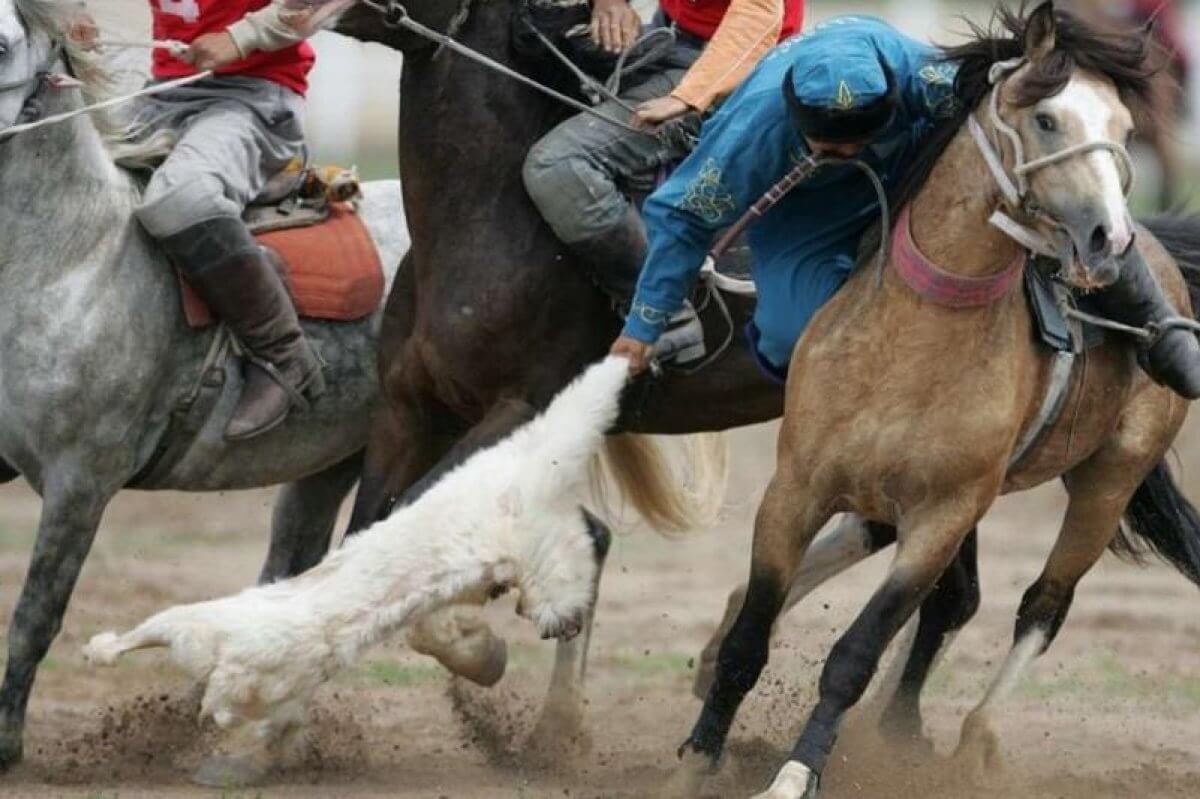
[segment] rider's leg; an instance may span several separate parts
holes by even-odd
[[[522,174],[530,196],[559,238],[565,243],[602,291],[612,298],[623,314],[630,303],[648,247],[641,217],[623,189],[631,180],[687,155],[692,135],[698,132],[699,118],[687,118],[662,135],[638,134],[583,114],[562,122],[530,150]],[[673,320],[664,336],[683,361],[702,354],[703,332],[690,306]],[[667,95],[680,82],[684,69],[667,69],[622,95],[627,104],[634,105],[644,100]],[[613,119],[628,120],[628,111],[611,101],[596,108]]]
[[[646,251],[645,233],[634,205],[623,190],[629,181],[688,154],[687,136],[639,134],[580,113],[558,125],[531,148],[524,165],[523,176],[528,193],[549,225],[593,276],[600,288],[622,302],[629,301]],[[627,106],[671,93],[684,73],[682,69],[667,69],[655,75],[622,95]],[[617,120],[628,121],[629,112],[618,104],[608,100],[596,107],[598,112]],[[697,130],[698,119],[680,123]]]
[[[1182,315],[1171,304],[1164,294],[1149,266],[1136,251],[1123,260],[1117,281],[1110,286],[1092,295],[1101,313],[1117,321],[1136,326],[1142,326]],[[1200,343],[1189,329],[1169,328],[1150,344],[1139,348],[1138,361],[1150,377],[1188,399],[1200,399]]]
[[[140,223],[156,238],[199,294],[231,328],[249,353],[242,395],[226,429],[227,439],[246,439],[264,432],[281,423],[293,405],[319,393],[324,386],[318,358],[303,335],[291,299],[271,257],[257,245],[239,218],[244,207],[293,161],[302,162],[305,153],[299,116],[302,111],[302,98],[264,79],[220,78],[192,85],[184,96],[160,96],[158,103],[176,113],[178,105],[193,111],[182,128],[178,143],[150,181],[137,214]]]

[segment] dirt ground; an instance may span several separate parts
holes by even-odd
[[[485,612],[510,640],[510,671],[494,690],[455,687],[433,663],[395,642],[374,648],[361,666],[324,689],[307,740],[270,786],[249,791],[205,791],[189,786],[186,773],[202,756],[209,738],[196,725],[188,684],[156,653],[133,654],[114,669],[89,670],[78,647],[98,630],[127,627],[169,604],[206,598],[237,589],[254,579],[265,549],[270,492],[216,496],[125,494],[111,507],[60,634],[42,668],[30,707],[24,765],[0,779],[0,796],[104,798],[211,796],[240,797],[637,797],[654,795],[700,706],[689,693],[694,659],[718,618],[728,590],[746,573],[749,516],[770,470],[771,429],[759,428],[736,437],[731,505],[721,526],[672,542],[638,530],[620,535],[605,578],[587,690],[591,749],[574,763],[547,768],[525,753],[522,742],[535,721],[553,652],[501,602]],[[1054,487],[1000,502],[981,532],[984,605],[933,678],[924,707],[940,756],[917,763],[883,748],[860,726],[844,735],[827,776],[828,799],[891,797],[1063,797],[1067,799],[1200,796],[1200,617],[1195,588],[1165,566],[1140,569],[1107,558],[1084,582],[1062,636],[1012,698],[1000,732],[1008,768],[981,783],[965,781],[947,756],[957,740],[958,727],[1005,653],[1020,592],[1036,575],[1054,532],[1063,499]],[[767,672],[734,727],[731,756],[707,796],[746,797],[767,783],[811,704],[820,665],[830,645],[856,612],[885,566],[882,558],[863,565],[813,596],[782,624]],[[24,572],[38,512],[37,500],[23,485],[0,489],[0,615],[8,619]]]

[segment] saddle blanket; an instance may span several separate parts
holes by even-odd
[[[378,253],[365,225],[349,203],[330,204],[328,217],[317,224],[256,234],[257,241],[276,252],[287,266],[285,278],[299,315],[306,318],[331,321],[352,321],[368,316],[380,306],[384,288],[384,275]],[[210,310],[180,276],[185,316],[190,327],[199,329],[211,325],[216,320]]]

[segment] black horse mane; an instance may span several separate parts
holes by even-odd
[[[1119,28],[1092,23],[1068,11],[1055,9],[1054,48],[1031,67],[1016,87],[1016,102],[1026,107],[1062,91],[1077,68],[1098,73],[1112,81],[1123,101],[1138,118],[1151,118],[1155,81],[1165,77],[1169,56],[1145,28]],[[963,44],[941,48],[944,61],[958,66],[954,92],[958,101],[956,115],[938,123],[899,180],[890,200],[896,209],[910,201],[925,182],[940,156],[991,89],[987,74],[995,63],[1023,56],[1037,10],[1026,1],[1016,10],[999,5],[987,27],[965,20],[971,35]]]

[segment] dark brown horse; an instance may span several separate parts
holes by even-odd
[[[451,53],[436,54],[428,42],[385,26],[379,13],[359,5],[343,18],[339,29],[361,39],[381,42],[404,52],[399,129],[399,158],[412,245],[388,304],[381,342],[381,370],[387,401],[376,418],[351,528],[360,529],[476,449],[507,434],[534,414],[587,363],[603,355],[619,330],[619,318],[540,217],[521,184],[521,165],[530,146],[568,112],[539,94]],[[719,360],[697,374],[644,382],[630,394],[620,427],[626,432],[677,434],[719,430],[778,417],[782,409],[782,388],[761,375],[740,335],[753,304],[730,299],[737,339]],[[511,62],[508,31],[516,0],[481,0],[468,4],[456,38],[499,61]],[[443,0],[417,0],[406,5],[412,17],[437,30],[445,30],[459,10]],[[562,656],[559,677],[577,656]],[[640,477],[626,472],[624,481],[636,489]],[[708,319],[715,336],[724,333],[719,322]],[[631,461],[647,474],[645,459]]]

